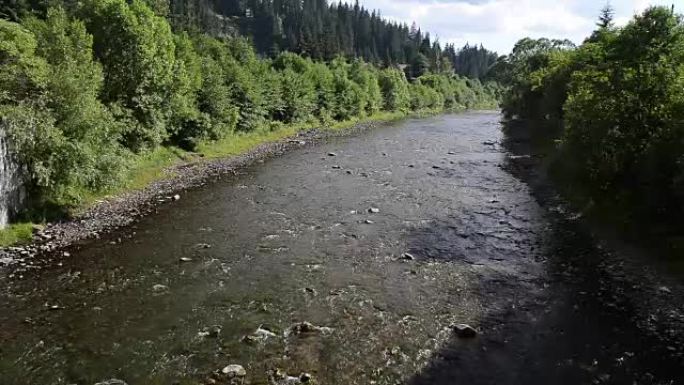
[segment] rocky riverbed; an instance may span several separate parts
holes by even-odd
[[[71,243],[67,249],[41,253],[25,261],[13,258],[0,272],[0,384],[343,384],[635,384],[674,384],[682,382],[682,280],[663,271],[630,247],[598,239],[578,214],[568,209],[538,173],[540,166],[523,139],[507,140],[502,136],[497,113],[468,113],[419,119],[358,131],[355,136],[317,139],[317,133],[263,149],[280,155],[276,160],[256,154],[226,163],[189,165],[187,186],[195,186],[174,198],[179,185],[164,181],[131,203],[130,212],[116,209],[116,202],[107,203],[70,225],[80,228],[72,238],[51,230],[46,233],[56,244]],[[97,239],[98,220],[122,227]],[[113,210],[111,218],[96,210]]]

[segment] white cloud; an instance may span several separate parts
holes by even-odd
[[[460,46],[468,42],[472,44],[481,43],[487,47],[503,54],[509,52],[516,41],[524,37],[569,38],[578,44],[592,32],[598,13],[603,6],[603,2],[594,0],[394,0],[359,0],[366,8],[379,10],[384,17],[409,24],[415,21],[423,31],[430,32],[433,37],[438,36],[442,42],[452,42]],[[652,4],[668,4],[668,0],[614,0],[610,2],[616,10],[616,22],[622,25],[627,23],[635,12],[639,12]]]

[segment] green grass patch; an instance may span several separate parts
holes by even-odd
[[[0,247],[5,247],[19,244],[28,243],[32,239],[33,231],[33,223],[15,223],[17,224],[12,224],[5,228],[0,230]]]
[[[224,158],[243,154],[262,144],[274,142],[294,135],[305,126],[292,125],[283,127],[272,131],[267,129],[262,129],[248,133],[236,133],[232,134],[227,137],[215,142],[210,142],[199,144],[197,151],[202,154],[207,159],[211,159]]]

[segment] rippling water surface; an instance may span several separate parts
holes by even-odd
[[[503,151],[497,113],[468,113],[401,122],[353,137],[330,140],[322,145],[307,147],[241,171],[241,175],[185,193],[180,201],[168,205],[114,237],[82,245],[60,264],[17,280],[2,274],[4,288],[0,297],[0,380],[1,384],[92,384],[115,377],[131,384],[204,383],[227,364],[241,364],[247,371],[246,383],[266,384],[270,370],[278,369],[293,376],[309,372],[318,383],[329,385],[419,383],[534,383],[538,379],[566,379],[555,363],[510,349],[500,330],[514,325],[533,325],[552,308],[548,303],[550,238],[556,230],[525,184],[507,171],[510,157]],[[600,363],[595,373],[581,368],[590,358],[581,350],[568,352],[571,378],[591,380],[602,374]],[[448,328],[451,323],[467,323],[479,329],[482,335],[473,341],[458,340]],[[321,328],[298,333],[304,321]],[[519,344],[521,350],[536,344],[526,339]],[[601,337],[587,337],[590,343],[602,344]],[[526,333],[524,326],[512,333]]]

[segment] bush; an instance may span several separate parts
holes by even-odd
[[[77,202],[85,192],[100,190],[117,182],[125,165],[117,140],[117,126],[108,110],[97,100],[102,82],[101,67],[92,59],[92,39],[81,22],[71,21],[62,9],[50,9],[45,21],[30,18],[24,22],[32,33],[15,24],[0,22],[0,34],[2,38],[0,57],[12,59],[0,66],[0,77],[10,76],[23,81],[21,85],[11,82],[3,82],[4,87],[13,88],[13,98],[4,97],[0,106],[3,129],[7,131],[16,154],[28,173],[27,177],[32,197],[38,201],[49,200],[65,203]]]
[[[130,114],[123,111],[120,116],[134,119],[137,124],[125,124],[123,135],[123,143],[132,150],[139,151],[147,147],[154,147],[166,139],[166,127],[170,113],[170,98],[174,83],[175,49],[174,41],[169,24],[164,18],[156,16],[152,10],[140,0],[132,0],[130,5],[124,0],[89,0],[84,9],[86,24],[94,37],[94,51],[97,58],[104,66],[105,78],[102,96],[105,103],[118,104],[119,108],[130,110]]]
[[[0,19],[0,103],[7,103],[14,104],[27,99],[32,99],[41,94],[46,86],[48,77],[48,65],[42,58],[36,56],[37,42],[33,34],[18,24]]]
[[[408,87],[408,83],[402,71],[392,68],[387,68],[379,72],[379,81],[384,103],[384,109],[388,111],[398,111],[407,112],[410,106],[410,96]]]

